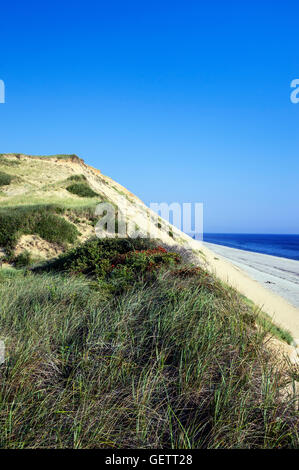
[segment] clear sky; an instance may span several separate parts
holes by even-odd
[[[6,83],[6,104],[0,104],[0,153],[9,152],[38,154],[75,153],[129,189],[146,202],[204,202],[205,232],[299,233],[299,105],[290,102],[291,81],[299,77],[299,0],[218,0],[85,1],[65,1],[18,1],[1,3],[0,18],[1,35],[0,78]]]

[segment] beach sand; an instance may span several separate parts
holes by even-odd
[[[277,294],[285,298],[290,303],[299,309],[299,261],[252,252],[242,250],[205,242],[204,244],[214,252],[224,257],[243,270],[252,278],[259,282]]]
[[[225,282],[231,285],[244,295],[251,300],[266,313],[271,316],[274,322],[290,332],[294,339],[295,344],[299,347],[299,261],[250,252],[204,242],[198,242],[201,250],[206,260],[207,266],[213,273]]]

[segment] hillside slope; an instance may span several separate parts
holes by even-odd
[[[155,235],[164,246],[173,247],[183,255],[184,259],[204,267],[238,290],[266,312],[280,326],[289,331],[299,345],[299,319],[298,310],[280,297],[274,294],[252,279],[244,272],[185,234],[153,213],[141,200],[121,185],[94,168],[86,164],[84,160],[75,155],[34,156],[21,154],[0,154],[0,258],[3,264],[25,264],[30,256],[30,261],[40,261],[53,258],[65,251],[72,246],[77,245],[95,236],[95,226],[99,218],[95,214],[96,205],[102,202],[110,202],[122,212],[126,212],[126,219],[131,225],[131,229],[147,233],[155,224]],[[294,354],[294,360],[297,361],[298,347]]]
[[[83,160],[74,155],[60,155],[44,157],[19,154],[1,154],[0,159],[0,210],[4,213],[10,210],[10,214],[22,213],[21,218],[32,217],[32,212],[49,211],[57,216],[62,217],[73,226],[74,237],[67,237],[63,240],[48,234],[46,230],[37,230],[35,224],[18,229],[18,233],[13,235],[14,240],[0,239],[0,245],[4,253],[7,248],[15,255],[19,255],[26,250],[32,253],[34,257],[50,258],[65,250],[69,243],[81,242],[95,235],[94,226],[97,220],[95,213],[96,205],[100,202],[110,202],[118,207],[122,211],[125,207],[128,221],[132,223],[137,230],[146,231],[152,222],[155,215],[141,200],[122,186],[89,165],[85,164]],[[170,246],[177,244],[188,247],[193,243],[192,239],[172,226],[161,220],[157,229],[159,239]],[[75,193],[83,185],[91,190],[82,196]],[[9,221],[9,225],[19,225],[14,221]],[[2,225],[2,231],[7,231],[7,227]],[[1,186],[1,175],[4,182]]]
[[[237,282],[239,291],[250,292],[250,279],[165,221],[158,219],[157,240],[130,237],[95,238],[96,206],[100,201],[110,202],[122,213],[127,209],[126,216],[132,230],[146,231],[157,221],[154,214],[134,195],[75,156],[34,157],[23,155],[0,155],[0,244],[4,261],[0,270],[0,339],[5,345],[4,362],[0,363],[1,396],[0,405],[0,447],[9,448],[245,448],[298,448],[298,368],[285,359],[291,349],[292,335],[275,325],[249,301],[224,281]],[[210,272],[217,271],[218,278]]]

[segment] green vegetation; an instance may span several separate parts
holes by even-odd
[[[19,277],[23,278],[24,276],[24,270],[12,268],[13,267],[3,268],[3,266],[0,270],[0,283],[15,279],[15,278]]]
[[[49,201],[51,201],[51,205],[59,206],[65,209],[83,209],[87,207],[91,208],[94,212],[97,204],[99,201],[104,199],[100,196],[96,199],[95,197],[85,198],[75,198],[69,193],[70,197],[65,197],[63,200],[60,195],[56,196],[55,192],[51,195],[50,199],[46,191],[44,193],[40,191],[36,193],[30,192],[26,194],[11,196],[2,201],[1,206],[3,208],[13,208],[21,206],[50,206]]]
[[[102,287],[113,293],[119,293],[127,289],[141,280],[147,279],[148,281],[156,277],[156,272],[163,267],[169,266],[173,266],[181,261],[180,256],[175,253],[168,252],[163,248],[148,240],[139,238],[135,239],[116,239],[107,238],[90,240],[84,244],[62,255],[57,259],[42,266],[35,268],[36,272],[50,271],[67,272],[73,274],[84,274],[93,277],[99,281]]]
[[[87,205],[89,206],[81,205],[83,206],[77,206],[69,208],[63,207],[65,206],[60,206],[64,212],[63,213],[68,216],[69,219],[74,223],[78,223],[80,220],[88,222],[93,222],[98,221],[98,217],[95,214],[95,205],[91,206]]]
[[[27,250],[14,257],[13,261],[15,266],[18,267],[24,267],[29,266],[32,262],[32,258],[30,252],[28,252]]]
[[[80,174],[75,174],[77,175],[72,175],[66,179],[68,180],[66,181],[75,181],[80,182],[85,181],[87,180],[85,176],[86,175]]]
[[[15,165],[14,172],[25,193],[3,197],[0,212],[0,245],[16,268],[0,268],[0,340],[5,340],[6,360],[0,367],[1,383],[0,416],[0,448],[97,448],[299,448],[298,412],[292,390],[299,373],[285,363],[281,366],[265,344],[270,335],[291,343],[291,334],[272,324],[270,318],[236,292],[199,267],[184,265],[180,256],[146,239],[93,239],[46,263],[32,257],[28,250],[16,255],[13,251],[22,234],[35,234],[64,248],[78,239],[77,223],[94,225],[97,219],[94,213],[95,205],[105,198],[91,189],[84,174],[70,175],[69,164],[63,173],[61,164],[54,165],[37,160],[32,162],[0,156],[1,168],[6,176],[6,167]],[[159,218],[159,228],[180,240],[170,227]],[[43,158],[70,159],[79,159],[74,155],[56,155]],[[127,194],[115,188],[122,196]]]
[[[37,218],[36,223],[34,227],[34,231],[44,239],[50,242],[63,243],[74,243],[77,237],[78,233],[77,228],[64,219],[54,214],[49,214],[46,216]]]
[[[0,155],[0,159],[1,158],[5,159],[5,155],[11,155],[16,157],[20,157],[22,155],[29,157],[33,158],[31,159],[38,158],[48,158],[53,159],[51,158],[66,160],[73,158],[74,159],[79,159],[79,157],[75,154],[64,154],[44,155],[30,155],[26,154],[14,153],[5,154],[1,153]]]
[[[123,196],[127,199],[130,200],[129,196],[123,191],[119,189],[114,185],[112,185],[112,187],[116,192],[122,196]]]
[[[15,167],[16,165],[20,165],[21,162],[19,160],[9,159],[11,158],[6,158],[2,155],[4,154],[0,154],[0,165],[9,166]]]
[[[99,195],[91,189],[86,183],[75,183],[70,185],[66,187],[66,189],[73,194],[77,195],[81,197],[94,197]]]
[[[136,277],[137,283],[117,296],[108,295],[105,286],[95,279],[96,265],[102,264],[103,249],[97,259],[95,244],[87,245],[82,250],[72,251],[63,258],[67,269],[74,263],[79,275],[71,276],[56,272],[62,265],[48,273],[34,274],[18,270],[14,277],[10,270],[0,277],[0,323],[1,339],[5,339],[7,359],[0,369],[3,377],[0,407],[1,419],[0,446],[10,448],[30,447],[121,448],[298,448],[298,418],[292,401],[283,401],[281,391],[286,382],[288,372],[279,370],[263,343],[267,332],[256,327],[256,313],[238,294],[201,269],[176,264],[155,266],[157,275],[148,279]],[[107,247],[123,259],[131,252],[155,250],[151,243],[144,240],[109,240]],[[93,271],[85,277],[89,254]]]
[[[13,208],[0,208],[0,246],[4,247],[9,250],[13,249],[21,235],[26,234],[37,234],[42,238],[50,242],[60,243],[72,243],[77,239],[78,232],[75,226],[57,214],[63,213],[64,209],[58,206],[52,205],[43,205],[39,206],[21,206]]]
[[[50,159],[52,158],[64,160],[73,159],[81,159],[75,154],[57,154],[53,155],[40,155],[35,157],[51,158]],[[34,156],[33,157],[34,159]]]
[[[10,184],[13,179],[13,176],[10,175],[5,173],[5,172],[0,171],[0,186],[5,186]]]
[[[293,344],[293,338],[290,333],[290,332],[281,327],[274,324],[271,319],[270,316],[263,312],[259,312],[257,316],[257,324],[261,326],[264,331],[267,330],[271,336],[275,336],[276,337],[282,341],[284,341],[289,344]]]
[[[271,319],[269,315],[257,308],[251,300],[240,294],[242,298],[247,304],[251,306],[252,309],[256,311],[256,322],[264,331],[268,331],[271,335],[276,337],[282,341],[284,341],[289,344],[293,344],[293,338],[290,333],[290,332],[281,327],[274,324]]]

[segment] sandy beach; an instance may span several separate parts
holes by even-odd
[[[221,279],[234,287],[251,300],[266,313],[270,315],[275,323],[288,330],[292,335],[296,344],[299,345],[299,261],[236,249],[220,245],[212,244],[205,242],[199,242],[207,263],[207,267],[212,271]]]
[[[252,252],[242,250],[205,242],[204,245],[216,253],[231,261],[234,265],[238,266],[246,272],[251,277],[265,286],[277,294],[283,297],[290,303],[299,309],[299,261]]]

